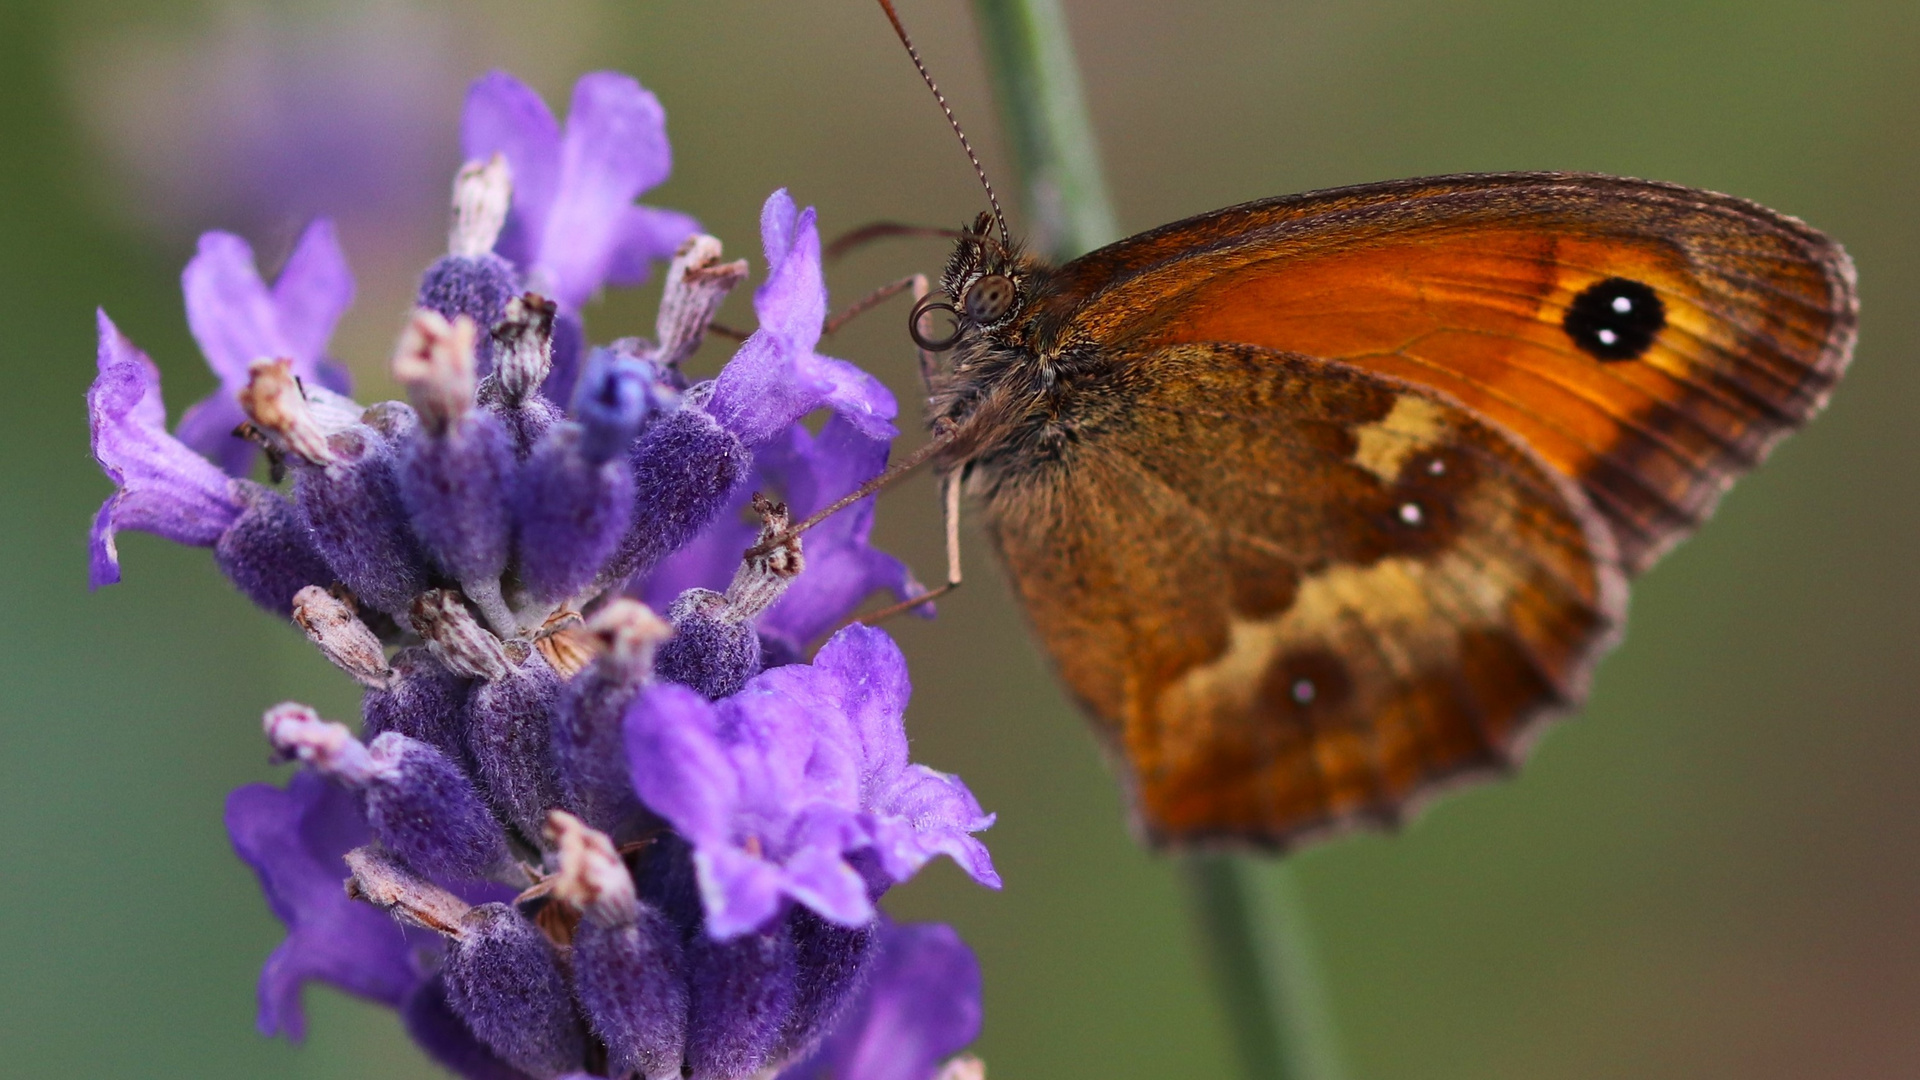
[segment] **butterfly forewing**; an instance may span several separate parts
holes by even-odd
[[[1521,174],[1412,180],[1278,199],[1203,215],[1117,244],[1067,266],[1051,281],[1032,322],[1045,341],[1134,355],[1185,342],[1243,343],[1337,359],[1438,389],[1524,440],[1559,472],[1577,481],[1613,528],[1624,565],[1640,570],[1705,518],[1729,482],[1819,409],[1850,356],[1855,317],[1852,268],[1841,249],[1816,231],[1751,203],[1669,185],[1569,174]]]

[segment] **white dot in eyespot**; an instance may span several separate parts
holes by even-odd
[[[1596,337],[1602,345],[1611,346],[1618,342],[1619,336],[1617,332],[1608,328],[1601,328],[1596,331]]]
[[[1303,678],[1296,681],[1291,688],[1291,694],[1297,704],[1304,705],[1311,703],[1315,698],[1317,691],[1315,685],[1310,679]]]
[[[1435,458],[1428,463],[1426,472],[1432,476],[1440,476],[1444,474],[1446,470],[1445,462],[1441,459]]]
[[[1622,295],[1623,296],[1616,296],[1611,302],[1611,307],[1614,312],[1622,314],[1626,314],[1631,312],[1633,307],[1633,302],[1630,297]]]
[[[1406,524],[1412,526],[1420,525],[1424,519],[1423,511],[1417,503],[1408,502],[1401,505],[1399,509],[1399,517]]]

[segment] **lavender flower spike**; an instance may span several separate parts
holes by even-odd
[[[665,682],[644,688],[626,717],[626,751],[636,793],[691,842],[709,937],[724,941],[760,929],[791,899],[843,927],[863,926],[876,916],[868,880],[851,860],[867,852],[877,857],[880,889],[904,881],[935,854],[948,854],[984,886],[1000,886],[984,847],[969,835],[992,824],[958,779],[908,762],[903,713],[908,689],[904,658],[882,631],[857,625],[835,635],[814,665],[791,665],[764,672],[731,697],[714,704],[688,688]]]
[[[329,220],[314,221],[303,234],[271,288],[262,281],[249,245],[237,236],[216,231],[204,234],[182,277],[190,330],[221,384],[209,397],[185,411],[176,434],[197,451],[213,455],[229,475],[244,476],[254,460],[254,446],[231,435],[244,418],[234,398],[248,380],[250,364],[263,357],[288,359],[296,376],[314,387],[345,393],[348,389],[345,371],[325,358],[325,349],[336,322],[352,301],[355,285]]]
[[[958,779],[909,763],[902,717],[909,690],[903,657],[882,632],[856,626],[833,637],[814,662],[780,667],[877,589],[915,589],[902,566],[869,544],[870,500],[808,533],[804,561],[785,506],[758,497],[765,552],[741,559],[754,534],[723,510],[763,489],[815,510],[884,467],[896,405],[879,382],[817,351],[827,302],[814,217],[779,192],[762,212],[770,276],[754,298],[760,326],[717,379],[690,387],[678,365],[696,351],[721,300],[749,271],[683,216],[634,204],[670,166],[659,105],[630,78],[602,73],[581,80],[565,134],[530,90],[499,74],[472,88],[448,251],[423,277],[421,310],[393,369],[412,401],[358,405],[327,385],[326,337],[353,289],[328,227],[316,224],[270,289],[240,239],[209,233],[186,275],[190,322],[224,386],[169,436],[155,367],[100,316],[99,374],[88,397],[95,455],[117,488],[94,523],[93,580],[116,581],[115,529],[136,528],[202,547],[239,590],[298,629],[364,692],[360,735],[291,703],[269,711],[262,724],[279,755],[305,763],[285,790],[251,785],[229,799],[229,832],[289,932],[260,977],[261,1030],[300,1033],[300,987],[315,977],[396,1008],[423,1050],[467,1080],[768,1080],[818,1048],[839,1080],[919,1080],[977,1027],[977,977],[957,942],[924,963],[885,947],[880,896],[942,853],[990,887],[999,881],[975,833],[992,823]],[[605,283],[633,280],[674,254],[654,333],[586,352],[578,307]],[[189,445],[197,440],[237,472],[254,451],[226,436],[241,418],[278,465],[272,486],[228,474]],[[620,590],[649,572],[648,591],[672,584],[672,627]],[[895,969],[934,978],[896,991]]]
[[[157,367],[124,337],[102,310],[98,315],[98,375],[87,393],[93,455],[117,488],[98,511],[92,531],[90,581],[93,588],[120,580],[115,532],[123,527],[149,532],[179,543],[212,547],[243,510],[227,476],[173,436],[167,435]]]

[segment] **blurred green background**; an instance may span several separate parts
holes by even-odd
[[[1909,0],[1532,2],[1528,0],[1066,0],[1121,219],[1129,231],[1260,195],[1462,169],[1568,168],[1653,177],[1738,193],[1804,218],[1846,242],[1859,264],[1864,315],[1858,363],[1828,412],[1727,499],[1715,522],[1638,584],[1627,644],[1603,666],[1586,715],[1551,734],[1518,780],[1448,798],[1399,836],[1350,839],[1297,861],[1353,1078],[1904,1077],[1920,1075],[1920,577],[1916,567],[1920,315],[1920,7]],[[298,1048],[253,1033],[253,978],[281,933],[222,834],[222,797],[235,784],[272,776],[257,729],[262,707],[293,696],[346,715],[357,697],[297,636],[226,590],[205,553],[126,536],[122,586],[86,593],[85,528],[108,486],[88,461],[82,394],[91,374],[96,303],[156,357],[175,413],[211,386],[185,329],[176,278],[202,228],[240,228],[274,266],[308,211],[339,214],[362,294],[335,348],[374,387],[416,273],[440,246],[462,86],[490,66],[510,67],[559,104],[579,72],[611,66],[637,74],[667,104],[677,172],[649,201],[686,210],[756,262],[755,212],[776,185],[819,207],[828,233],[882,216],[957,225],[979,207],[971,175],[879,14],[867,0],[266,3],[10,0],[0,47],[0,359],[8,393],[0,453],[0,1075],[28,1077],[414,1077],[434,1074],[381,1009],[312,989],[310,1041]],[[988,836],[1007,887],[989,895],[943,866],[893,896],[896,914],[957,923],[985,963],[988,1019],[980,1049],[996,1078],[1226,1077],[1226,1039],[1194,961],[1176,875],[1133,845],[1092,742],[1050,681],[978,542],[969,585],[931,622],[900,625],[918,690],[909,720],[918,759],[963,774],[1000,822]],[[991,168],[1009,173],[962,0],[900,2]],[[882,539],[934,578],[940,550],[932,487],[923,478],[882,501]],[[883,375],[917,413],[896,310],[845,333],[831,348]],[[940,245],[904,242],[867,251],[830,272],[840,299],[945,257]],[[648,329],[652,297],[644,289],[589,312],[598,338]]]

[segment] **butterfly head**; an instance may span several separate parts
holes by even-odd
[[[1040,262],[993,234],[993,216],[982,212],[971,228],[964,230],[943,273],[939,290],[927,296],[916,306],[911,322],[914,339],[921,347],[937,353],[951,350],[970,337],[993,334],[1011,327],[1026,305]]]

